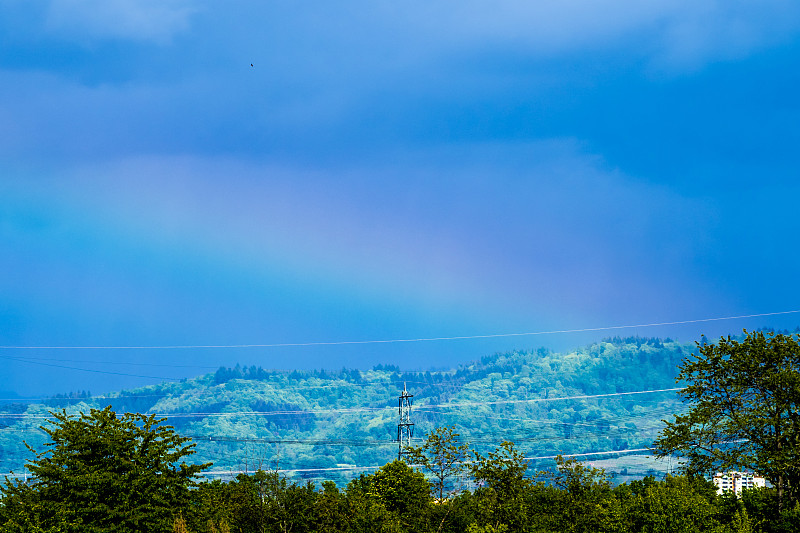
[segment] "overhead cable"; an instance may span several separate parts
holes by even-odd
[[[0,349],[29,350],[141,350],[154,349],[158,350],[181,349],[229,349],[319,346],[375,344],[424,342],[479,339],[530,336],[603,331],[700,323],[791,314],[800,313],[800,310],[791,310],[743,315],[662,322],[596,327],[543,331],[454,336],[390,339],[360,340],[252,344],[180,345],[141,345],[137,346],[117,345],[72,346],[56,345],[49,346],[39,345],[12,345],[0,346]]]
[[[302,410],[248,411],[217,412],[169,413],[142,413],[146,416],[152,416],[169,418],[208,417],[255,416],[306,415],[330,413],[335,414],[365,412],[377,413],[396,409],[396,407],[387,406],[383,407],[359,407],[332,409]],[[419,409],[473,407],[483,405],[493,405],[516,404],[571,400],[593,399],[679,391],[681,388],[621,392],[590,395],[581,395],[547,398],[537,398],[522,400],[505,400],[478,402],[467,402],[436,404],[420,404]],[[43,415],[27,415],[23,413],[0,414],[3,418],[38,419],[46,419],[51,417]]]

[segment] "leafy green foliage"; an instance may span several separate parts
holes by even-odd
[[[668,422],[654,445],[661,456],[676,454],[686,458],[685,466],[689,472],[707,473],[714,470],[747,469],[761,473],[776,487],[780,506],[784,491],[788,491],[792,502],[800,499],[800,351],[799,336],[758,332],[746,333],[741,342],[731,338],[721,338],[717,344],[698,344],[698,354],[688,358],[681,364],[678,378],[688,384],[681,394],[690,407],[688,412],[676,416],[674,422]]]
[[[381,411],[387,388],[416,380],[417,406],[437,403],[470,405],[469,416],[458,413],[455,424],[435,426],[422,446],[411,448],[424,468],[429,467],[440,496],[446,496],[446,481],[466,464],[460,460],[467,448],[457,440],[464,429],[479,437],[469,469],[473,489],[434,500],[424,475],[398,460],[352,480],[343,491],[333,481],[324,481],[319,492],[311,482],[297,484],[276,471],[241,474],[229,482],[209,481],[191,489],[191,479],[203,466],[174,466],[177,461],[195,450],[191,444],[153,416],[127,414],[117,419],[110,407],[85,414],[55,413],[54,428],[45,428],[51,450],[37,454],[30,467],[34,484],[6,482],[0,501],[2,531],[48,532],[95,531],[155,531],[228,533],[257,531],[404,532],[649,532],[688,531],[731,533],[795,531],[800,517],[800,505],[781,506],[773,495],[796,486],[791,463],[785,486],[747,491],[741,499],[716,495],[714,485],[693,473],[731,453],[739,443],[714,434],[728,427],[708,409],[679,416],[661,436],[712,435],[720,446],[687,455],[690,475],[651,477],[614,487],[604,470],[559,456],[554,469],[530,476],[527,455],[509,441],[485,453],[489,435],[523,433],[526,450],[546,451],[549,446],[586,451],[602,444],[622,449],[647,437],[655,412],[679,407],[673,400],[618,397],[563,399],[571,395],[666,387],[665,379],[674,377],[664,365],[689,352],[674,342],[637,339],[612,339],[568,355],[545,352],[499,354],[449,373],[402,373],[397,367],[378,367],[366,373],[351,371],[288,374],[236,367],[190,381],[120,393],[119,402],[172,413],[186,429],[208,436],[206,453],[242,452],[235,437],[227,441],[211,431],[275,435],[285,444],[288,436],[361,434],[371,450],[357,453],[346,439],[338,450],[328,442],[302,442],[279,458],[298,466],[308,459],[317,467],[326,456],[331,463],[380,456],[380,436],[395,433],[391,410]],[[704,341],[693,359],[684,361],[679,378],[688,380],[695,408],[701,403],[702,387],[691,388],[708,375],[723,376],[708,387],[709,397],[732,384],[741,388],[751,370],[755,376],[735,414],[781,424],[782,436],[793,435],[796,339],[750,334],[742,341],[722,339],[720,352]],[[616,383],[612,369],[635,369],[642,379]],[[0,414],[19,430],[30,421],[0,406]],[[244,466],[269,462],[253,448],[245,448]],[[777,415],[759,402],[773,396],[788,407]],[[68,409],[81,409],[93,400],[83,394],[58,400],[78,403]],[[435,424],[446,412],[422,415],[422,424]],[[776,461],[791,457],[794,449],[781,447]],[[369,422],[362,424],[350,412],[369,412]],[[335,417],[320,416],[320,405],[330,406]],[[39,414],[43,406],[30,405],[24,414]],[[164,460],[146,462],[148,449]],[[772,426],[765,422],[765,442],[770,442]],[[691,366],[708,358],[714,364]],[[678,431],[681,420],[694,422]],[[75,451],[71,454],[56,453],[65,447]],[[752,341],[753,347],[732,353]]]
[[[777,513],[768,489],[748,490],[741,500],[727,496],[718,497],[711,484],[700,477],[670,476],[663,480],[649,478],[612,488],[604,471],[576,461],[557,458],[555,472],[540,472],[534,476],[549,482],[535,482],[528,474],[528,463],[510,442],[503,442],[495,451],[485,455],[477,453],[471,470],[476,488],[440,502],[431,498],[429,482],[402,461],[393,462],[351,481],[343,492],[329,480],[318,491],[312,483],[296,484],[274,471],[238,475],[234,480],[205,482],[186,492],[184,486],[173,492],[163,486],[145,489],[145,495],[183,493],[168,512],[149,514],[139,506],[113,505],[114,519],[89,514],[98,510],[101,496],[114,502],[126,500],[125,493],[107,491],[103,485],[81,486],[80,497],[65,489],[44,494],[41,485],[7,485],[0,503],[2,531],[42,533],[93,531],[170,531],[174,533],[359,532],[425,533],[572,532],[649,532],[767,533],[795,531],[800,508]],[[110,448],[99,445],[99,454],[105,456]],[[115,461],[107,457],[108,466]],[[118,467],[123,471],[125,460]]]
[[[412,463],[421,465],[433,477],[432,486],[434,493],[438,495],[439,500],[443,500],[445,493],[450,494],[455,480],[460,474],[466,470],[465,462],[468,457],[469,445],[465,443],[459,445],[459,435],[453,426],[436,428],[428,434],[425,441],[421,446],[408,448],[409,456]]]
[[[483,455],[505,438],[512,441],[530,457],[647,447],[663,425],[658,421],[681,407],[674,393],[552,401],[556,398],[674,387],[677,364],[694,346],[653,339],[610,339],[570,353],[556,353],[543,349],[495,354],[447,372],[405,372],[392,365],[379,365],[370,370],[284,372],[236,366],[178,383],[167,383],[116,393],[99,400],[82,393],[59,399],[69,414],[111,404],[115,411],[153,413],[166,417],[176,430],[195,439],[198,461],[214,461],[215,470],[254,470],[258,467],[312,469],[384,464],[396,455],[397,395],[406,381],[416,398],[412,415],[418,434],[428,434],[438,427],[450,427]],[[37,449],[45,443],[35,417],[48,414],[46,406],[31,403],[20,413],[0,412],[9,429],[0,433],[0,472],[19,471],[29,453],[20,441],[20,435]],[[331,475],[341,489],[353,477],[353,472],[345,470]],[[329,474],[303,473],[307,477],[322,482]],[[429,408],[440,404],[467,404],[465,408]]]
[[[317,499],[316,507],[317,509],[317,522],[319,531],[343,531],[351,517],[348,511],[346,496],[341,492],[333,481],[326,481],[322,483],[323,489]]]
[[[615,517],[612,503],[610,478],[604,470],[591,467],[573,459],[567,459],[560,456],[556,458],[556,471],[541,472],[539,477],[548,480],[551,486],[547,488],[539,487],[538,503],[540,508],[543,500],[547,504],[543,506],[554,510],[545,516],[543,521],[552,528],[564,531],[586,531],[601,530],[603,524],[620,522],[619,517]]]
[[[484,528],[490,527],[495,531],[501,531],[502,526],[519,531],[521,518],[527,514],[525,494],[533,482],[526,475],[528,464],[523,455],[514,446],[513,442],[505,441],[494,451],[484,456],[474,451],[474,461],[471,469],[473,478],[479,486],[475,493],[478,505],[479,527]]]
[[[430,492],[431,488],[424,475],[411,469],[404,461],[397,460],[383,466],[371,475],[362,475],[348,485],[348,496],[352,506],[365,507],[368,515],[381,517],[378,521],[386,525],[390,522],[400,529],[413,531],[410,527],[425,518],[426,512],[431,500]]]
[[[125,532],[170,530],[175,516],[187,501],[193,478],[208,465],[188,465],[181,460],[194,452],[190,439],[180,436],[153,416],[126,414],[120,418],[109,408],[101,410],[92,409],[88,414],[81,413],[77,418],[63,412],[52,412],[54,419],[41,429],[50,437],[47,450],[38,453],[28,467],[34,477],[31,485],[7,482],[2,490],[4,504],[0,516],[4,531],[28,531],[33,523],[43,530],[98,532],[111,530]]]
[[[740,500],[709,492],[704,480],[682,476],[669,476],[662,480],[652,478],[611,488],[605,472],[571,460],[558,460],[558,472],[550,475],[550,484],[536,483],[525,477],[519,482],[519,467],[502,445],[494,457],[501,459],[488,466],[494,478],[517,477],[515,501],[509,502],[489,485],[461,493],[443,502],[430,499],[423,478],[398,461],[386,465],[374,473],[354,479],[343,492],[329,481],[318,491],[280,479],[275,473],[258,472],[250,476],[240,476],[227,483],[213,482],[201,485],[196,493],[204,496],[197,500],[186,522],[192,532],[211,532],[228,530],[234,532],[396,532],[448,533],[477,532],[574,532],[665,533],[680,532],[735,533],[794,531],[790,518],[797,517],[785,511],[784,517],[757,510],[747,498]],[[203,510],[211,506],[223,510],[230,522],[210,517]],[[511,467],[511,472],[502,472],[504,465]],[[762,493],[750,490],[750,497]]]
[[[721,521],[715,491],[709,495],[704,485],[687,476],[669,476],[660,481],[650,477],[629,484],[621,485],[612,490],[602,483],[587,491],[587,484],[579,494],[574,494],[570,491],[561,491],[560,501],[572,503],[572,511],[560,513],[559,522],[561,531],[605,531],[661,533],[682,532],[708,532],[721,533],[731,531],[751,531],[749,519],[744,512],[733,513],[729,520]]]

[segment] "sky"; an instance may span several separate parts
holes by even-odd
[[[0,389],[4,394],[41,395],[81,390],[97,393],[193,376],[237,363],[274,369],[361,368],[393,363],[404,369],[446,369],[499,351],[538,348],[568,350],[612,335],[667,336],[687,342],[763,327],[797,328],[800,308],[800,224],[794,207],[800,190],[800,4],[792,0],[516,1],[362,1],[6,0],[0,6]],[[504,337],[393,343],[199,348],[174,346],[274,345],[529,333],[581,329],[593,331]],[[655,326],[647,324],[755,315],[766,316]]]

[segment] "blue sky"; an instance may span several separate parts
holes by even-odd
[[[104,346],[258,344],[475,335],[679,321],[800,309],[798,219],[795,213],[800,163],[800,6],[791,1],[517,2],[220,2],[171,0],[6,0],[0,7],[0,344],[4,346]],[[367,368],[382,362],[409,368],[447,367],[500,350],[546,346],[565,350],[614,333],[673,336],[685,341],[758,327],[796,327],[800,314],[607,332],[429,343],[223,350],[1,350],[3,389],[29,395],[85,389],[95,392],[188,376],[238,362],[272,368]]]

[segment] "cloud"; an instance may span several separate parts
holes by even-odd
[[[189,18],[196,10],[183,0],[52,0],[46,16],[46,26],[49,30],[81,37],[129,39],[139,41],[167,42],[174,34],[189,29]]]
[[[737,59],[764,48],[785,42],[800,31],[800,4],[791,0],[669,0],[600,2],[591,0],[542,0],[534,2],[514,0],[481,1],[471,0],[429,2],[420,0],[405,2],[349,0],[330,2],[315,0],[299,3],[261,2],[211,3],[177,0],[50,0],[47,4],[9,0],[0,10],[22,24],[46,4],[45,28],[70,39],[119,39],[166,42],[177,33],[193,30],[192,48],[201,47],[219,58],[231,54],[249,54],[262,63],[266,54],[284,58],[288,65],[300,66],[306,64],[328,75],[394,67],[404,69],[427,62],[436,63],[459,54],[472,54],[482,50],[507,51],[539,57],[605,50],[648,58],[661,69],[696,68],[712,61]],[[26,39],[21,33],[14,39]]]
[[[789,0],[744,1],[694,0],[672,0],[599,2],[590,0],[548,0],[533,2],[501,0],[489,3],[474,1],[428,3],[405,11],[404,23],[422,29],[429,42],[449,43],[458,47],[484,46],[488,44],[509,45],[540,57],[586,50],[593,51],[626,48],[629,55],[648,57],[658,68],[694,68],[708,62],[740,58],[765,47],[781,43],[797,34],[800,29],[800,4]]]
[[[682,10],[667,14],[660,37],[661,45],[655,60],[659,66],[669,69],[701,68],[705,62],[717,60],[737,60],[771,46],[779,45],[795,37],[800,29],[800,5],[786,0],[771,0],[766,2],[737,1],[733,2],[710,1],[706,2],[689,2],[682,5]]]
[[[787,0],[742,1],[694,0],[620,0],[612,2],[586,0],[494,1],[461,0],[433,2],[363,2],[316,3],[305,17],[287,11],[257,10],[251,18],[252,23],[271,25],[289,20],[295,35],[305,36],[303,51],[316,42],[325,43],[317,58],[322,68],[332,60],[338,67],[349,68],[353,55],[358,54],[360,63],[379,69],[392,64],[400,68],[484,53],[525,54],[534,59],[547,59],[565,54],[610,52],[648,60],[657,68],[671,70],[686,68],[693,70],[706,63],[740,58],[763,48],[782,43],[800,31],[800,4]],[[276,26],[277,34],[285,31]]]
[[[68,180],[48,187],[60,196],[82,205],[76,208],[152,241],[159,240],[165,249],[201,248],[210,262],[232,262],[255,272],[282,272],[305,283],[348,287],[350,292],[463,309],[518,309],[523,316],[569,307],[591,312],[621,313],[619,300],[632,293],[642,296],[638,302],[624,305],[630,310],[661,298],[663,309],[684,305],[690,297],[707,302],[687,281],[693,274],[683,260],[699,255],[708,245],[709,215],[698,204],[663,187],[638,183],[613,170],[602,169],[602,161],[579,151],[571,141],[557,140],[516,146],[480,145],[395,156],[390,164],[317,169],[198,158],[136,158],[79,170]]]

